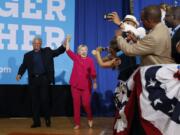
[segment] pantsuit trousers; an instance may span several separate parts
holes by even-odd
[[[86,90],[79,89],[72,86],[71,85],[71,90],[73,101],[74,118],[74,121],[76,125],[80,125],[80,117],[81,105],[81,101],[84,109],[87,114],[87,116],[88,120],[92,120],[92,114],[90,101],[91,99],[91,93],[89,89],[84,89]]]

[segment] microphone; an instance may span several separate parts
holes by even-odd
[[[96,50],[92,50],[91,54],[92,53],[93,55],[97,55],[95,54],[97,53]]]

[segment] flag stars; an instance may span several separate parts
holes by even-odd
[[[150,100],[152,109],[156,111],[160,111],[162,115],[163,116],[158,115],[166,119],[168,118],[168,122],[173,121],[174,122],[180,125],[180,108],[179,110],[180,104],[179,97],[177,97],[176,93],[177,91],[175,90],[176,88],[173,83],[169,83],[166,78],[166,80],[159,79],[156,77],[156,73],[163,67],[159,66],[156,67],[150,67],[146,72],[144,76],[145,76],[145,85],[141,86],[144,87],[145,87],[145,89],[148,93],[148,100],[149,102]],[[169,81],[177,81],[174,79],[169,79]],[[171,94],[172,97],[170,98],[166,95]],[[170,93],[169,91],[171,90],[172,92]],[[166,123],[168,124],[170,123]],[[175,91],[172,91],[173,90]],[[165,115],[167,116],[164,116]]]
[[[168,113],[172,113],[174,111],[175,107],[172,103],[171,108],[172,109],[168,111]]]
[[[148,87],[152,86],[153,88],[156,84],[156,81],[154,81],[151,79],[150,79],[149,83],[147,87]]]
[[[158,103],[162,104],[162,101],[160,99],[156,99],[155,101],[154,99],[154,105],[155,107]]]

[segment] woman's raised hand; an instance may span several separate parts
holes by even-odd
[[[64,43],[67,51],[68,50],[70,49],[70,43],[69,45],[71,38],[71,36],[69,35],[67,35],[64,41]]]

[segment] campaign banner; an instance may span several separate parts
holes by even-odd
[[[74,50],[74,29],[75,7],[75,0],[1,0],[0,3],[0,84],[27,84],[27,78],[28,80],[27,72],[23,75],[22,79],[18,82],[15,80],[19,67],[23,61],[23,57],[25,53],[32,50],[32,41],[35,36],[40,36],[42,39],[42,47],[50,47],[51,49],[55,49],[59,47],[62,43],[66,35],[69,34],[72,36],[71,43],[71,49]],[[55,71],[55,78],[56,84],[68,84],[71,72],[72,66],[72,62],[65,53],[55,58],[54,57]]]

